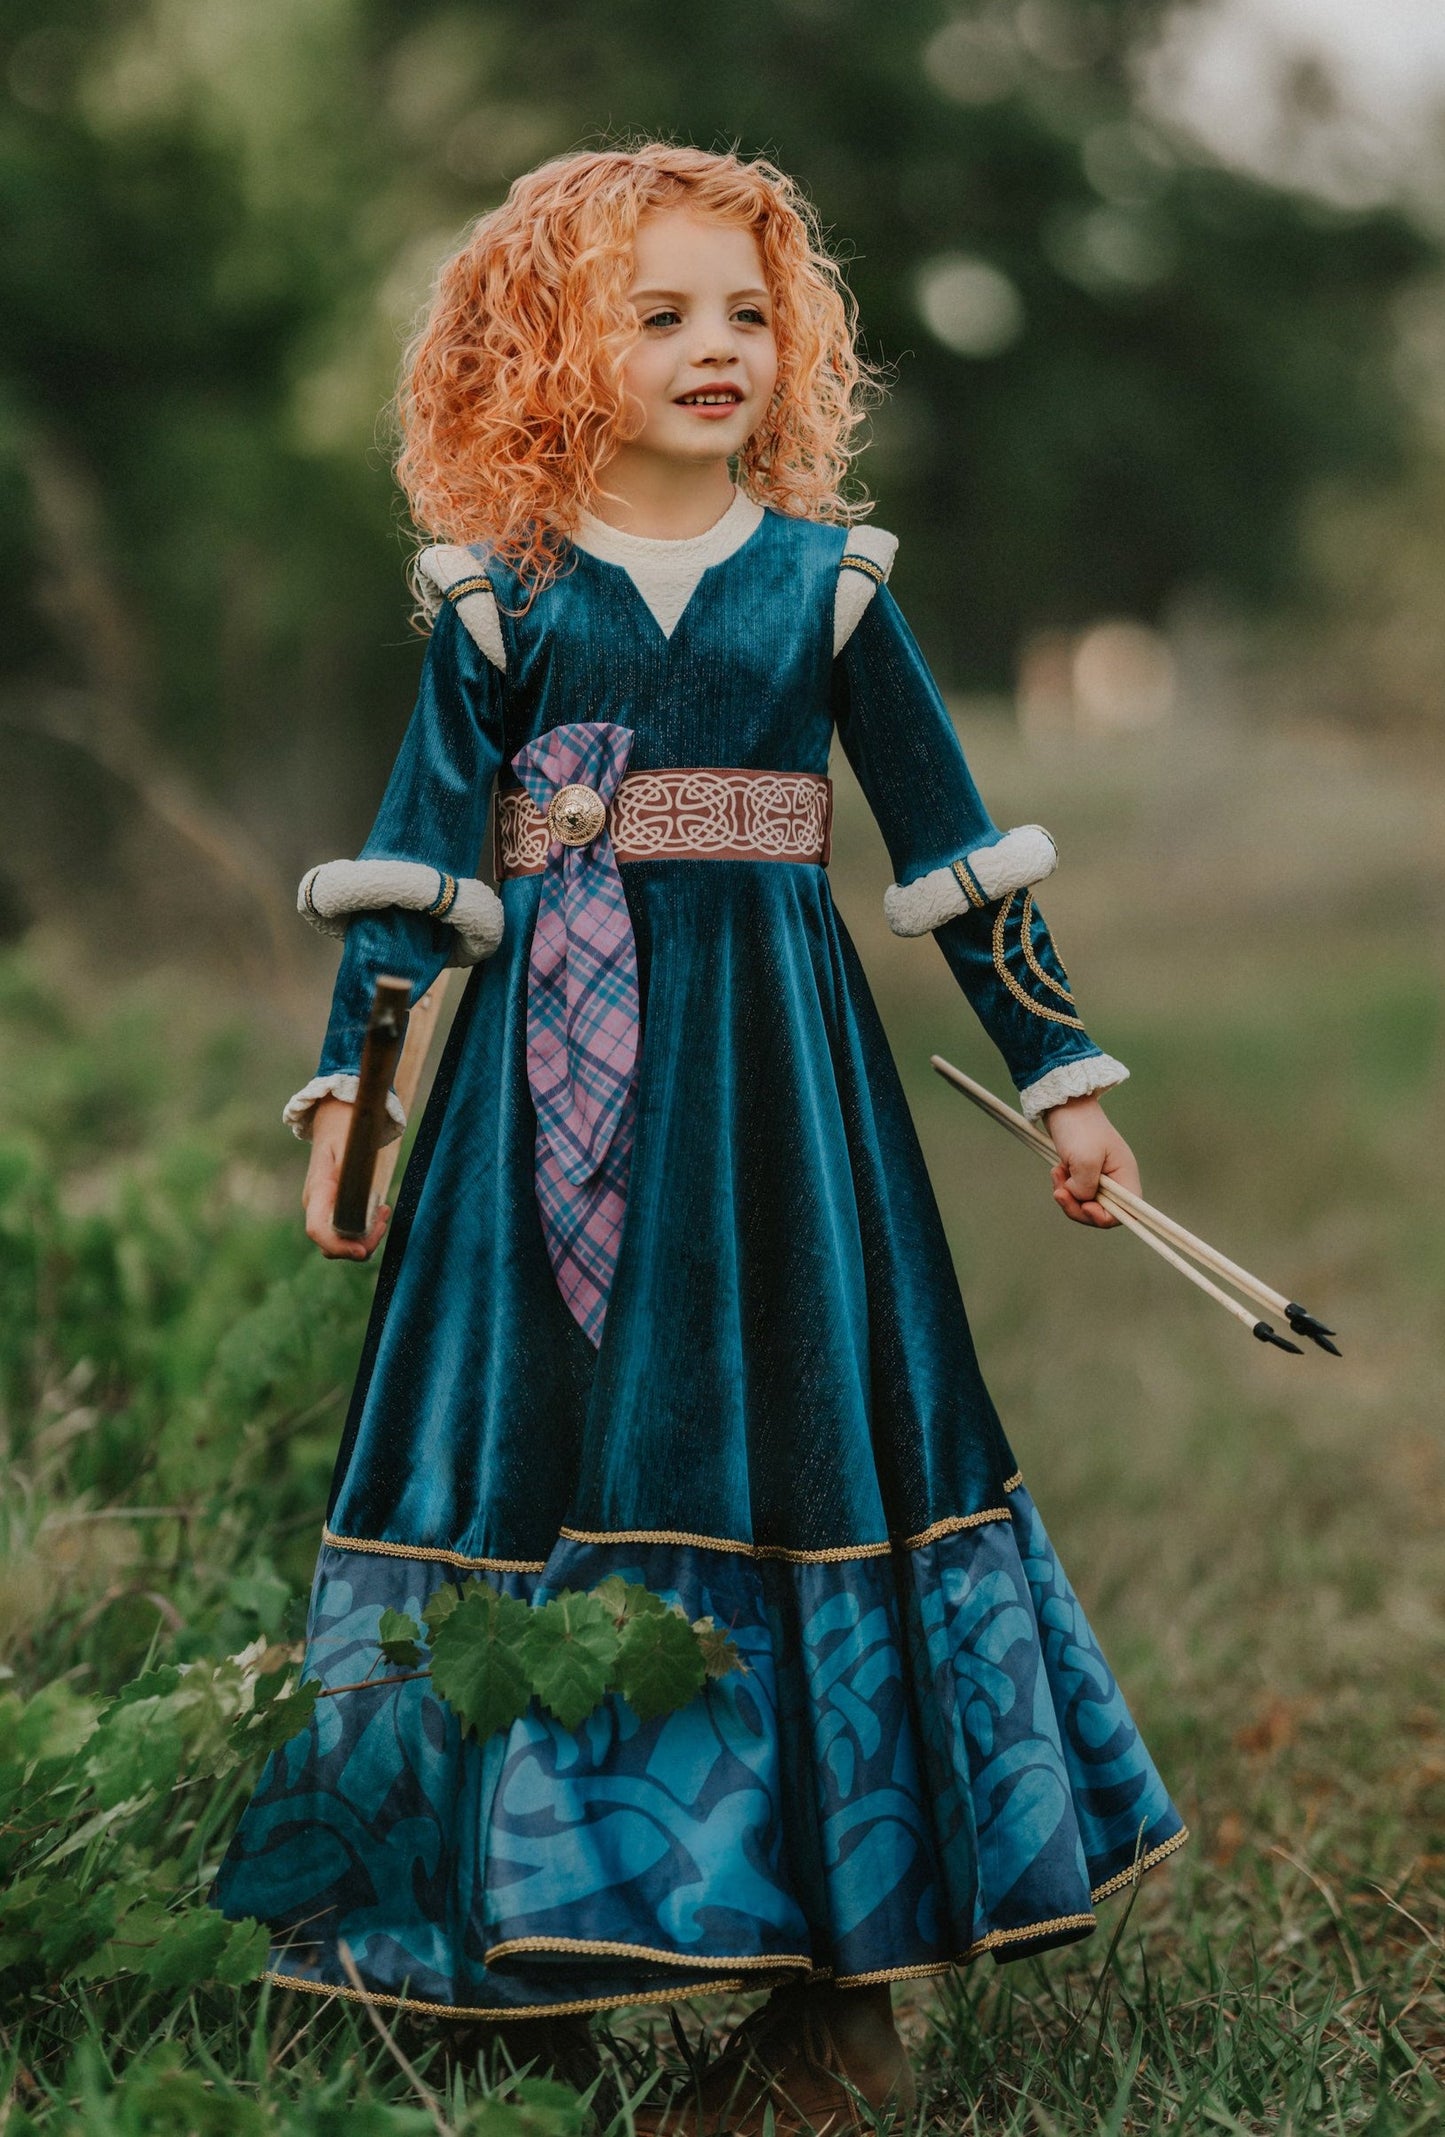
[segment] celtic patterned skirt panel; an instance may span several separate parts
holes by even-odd
[[[484,1746],[466,1740],[424,1681],[343,1692],[270,1761],[221,1870],[216,1898],[231,1917],[254,1915],[274,1925],[273,1972],[300,1987],[344,1989],[343,1943],[372,1991],[451,2010],[502,2014],[662,1998],[825,1971],[843,1982],[934,1971],[989,1951],[1000,1961],[1090,1934],[1096,1902],[1181,1845],[1186,1835],[1025,1488],[1014,1488],[1006,1518],[946,1534],[920,1547],[836,1563],[787,1563],[683,1545],[559,1542],[543,1573],[494,1576],[533,1601],[620,1572],[730,1626],[747,1665],[674,1715],[644,1725],[613,1700],[573,1735],[536,1711]],[[415,1611],[450,1570],[443,1564],[326,1545],[317,1568],[306,1669],[325,1683],[348,1685],[367,1672],[383,1607]]]

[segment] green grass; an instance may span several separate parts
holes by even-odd
[[[924,2075],[932,2133],[1365,2132],[1381,2137],[1445,2128],[1445,1738],[1439,1690],[1445,1607],[1439,1317],[1445,1249],[1435,1174],[1439,969],[1427,929],[1445,797],[1413,767],[1241,732],[1174,733],[1029,762],[1004,726],[973,718],[967,743],[997,819],[1049,822],[1065,861],[1045,900],[1095,1037],[1135,1070],[1110,1108],[1142,1159],[1147,1194],[1340,1326],[1345,1360],[1269,1353],[1126,1235],[1090,1236],[1059,1219],[1042,1169],[927,1071],[936,1049],[1002,1089],[1003,1074],[930,944],[894,945],[877,910],[887,867],[855,795],[842,790],[835,885],[886,1016],[951,1235],[984,1366],[1026,1478],[1194,1838],[1133,1897],[1105,1903],[1095,1937],[1038,1961],[973,1968],[899,1997]],[[165,1721],[143,1754],[161,1762],[101,1828],[118,1766],[86,1779],[84,1730],[138,1671],[167,1660],[197,1664],[223,1720],[233,1693],[214,1659],[249,1651],[251,1682],[294,1640],[372,1277],[309,1251],[295,1210],[301,1155],[274,1125],[281,1098],[311,1070],[306,1044],[175,976],[119,995],[17,956],[0,968],[0,1384],[5,1440],[0,1522],[0,1784],[15,1783],[17,1732],[28,1727],[52,1840],[27,1839],[9,1797],[0,1846],[66,1848],[13,1948],[2,1912],[4,2132],[232,2131],[567,2130],[561,2106],[473,2087],[428,2106],[362,2016],[195,1973],[175,1927],[128,1961],[101,1919],[117,1891],[189,1921],[255,1768],[255,1750],[216,1752],[218,1721]],[[617,2022],[633,2054],[672,2057],[666,2021],[641,2012]],[[685,2022],[715,2029],[729,2014],[713,2003]]]

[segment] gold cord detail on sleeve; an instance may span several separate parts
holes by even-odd
[[[981,910],[987,901],[983,895],[966,860],[960,857],[950,864],[953,873],[974,909]]]
[[[1003,1481],[1001,1488],[1008,1495],[1019,1488],[1023,1482],[1023,1476],[1021,1470],[1015,1472]]]
[[[461,581],[445,590],[445,598],[455,604],[473,594],[493,591],[489,578],[483,575],[477,577]]]
[[[1034,909],[1032,889],[1025,891],[1021,912],[1020,941],[1025,961],[1033,975],[1047,988],[1069,1004],[1071,1008],[1075,1006],[1075,1000],[1069,987],[1056,980],[1043,969],[1032,946],[1031,929]],[[1058,955],[1056,944],[1054,953]]]
[[[450,910],[456,899],[458,891],[458,879],[449,873],[438,869],[441,886],[437,899],[426,909],[429,916],[438,919],[444,918]]]
[[[993,928],[992,953],[995,969],[1009,993],[1026,1009],[1036,1016],[1078,1030],[1084,1030],[1082,1019],[1041,1003],[1032,997],[1009,970],[1006,961],[1005,929],[1008,916],[1018,895],[1016,890],[1001,905]]]
[[[888,574],[885,569],[872,560],[853,554],[845,553],[841,561],[840,569],[853,569],[874,581],[879,587],[887,583]]]

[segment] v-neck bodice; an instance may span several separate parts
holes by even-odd
[[[763,521],[763,507],[736,488],[730,506],[711,526],[698,535],[679,538],[644,537],[629,533],[586,513],[573,539],[573,547],[626,572],[664,636],[670,637],[704,574],[724,561],[750,540]]]
[[[553,726],[579,720],[616,722],[634,731],[630,766],[721,765],[826,773],[831,735],[830,684],[834,598],[846,531],[765,511],[737,546],[701,568],[668,636],[626,566],[576,543],[560,576],[529,604],[525,590],[509,570],[488,559],[506,648],[506,755]]]

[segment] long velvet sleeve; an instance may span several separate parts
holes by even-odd
[[[955,900],[967,908],[932,928],[950,968],[1000,1053],[1031,1117],[1062,1101],[1121,1081],[1128,1072],[1098,1049],[1079,1019],[1064,969],[1030,890],[1022,888],[994,898],[985,898],[964,862],[1003,839],[979,795],[947,708],[899,608],[885,586],[880,588],[834,663],[834,716],[840,739],[883,835],[899,885],[911,885],[938,869],[953,870],[963,890]]]
[[[492,790],[502,753],[502,677],[469,637],[450,604],[444,604],[430,639],[416,703],[370,834],[357,859],[419,862],[460,879],[476,875]],[[288,1122],[305,1138],[316,1099],[326,1094],[352,1097],[375,980],[383,972],[410,980],[415,1003],[452,959],[456,937],[447,921],[392,905],[349,918],[317,1077],[285,1109]]]

